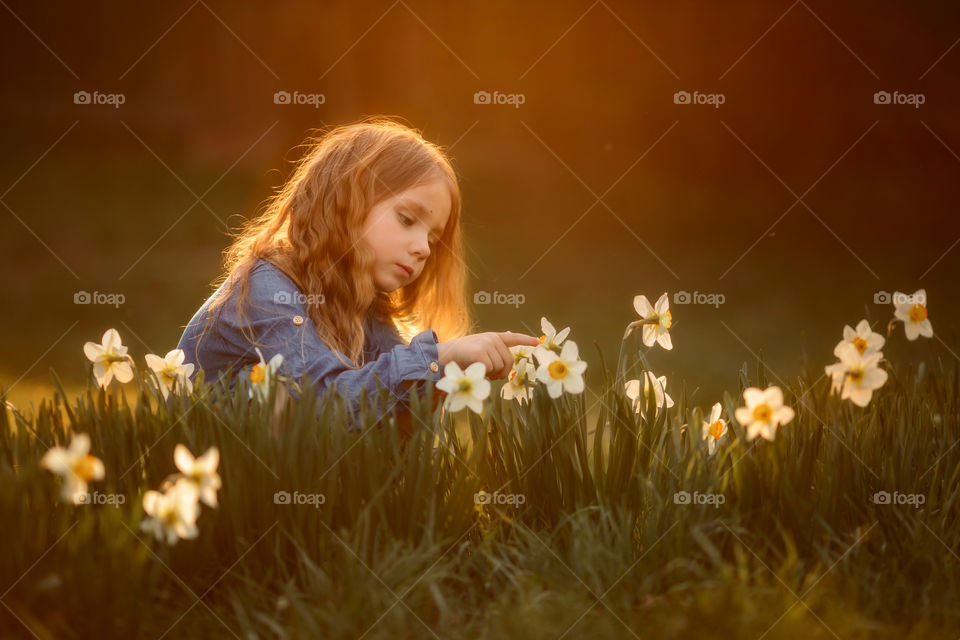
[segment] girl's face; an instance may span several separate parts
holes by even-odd
[[[372,277],[377,291],[391,292],[414,281],[424,269],[425,263],[442,234],[450,214],[452,203],[449,187],[444,179],[432,179],[394,195],[376,204],[369,213],[363,226],[362,241],[373,254]]]

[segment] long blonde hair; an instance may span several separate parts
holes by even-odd
[[[306,152],[296,163],[292,175],[267,202],[262,214],[245,224],[225,253],[225,272],[213,285],[225,284],[223,292],[211,304],[203,337],[216,310],[239,288],[237,309],[244,335],[252,344],[258,344],[243,320],[249,292],[250,271],[259,259],[267,260],[283,271],[308,298],[307,311],[321,340],[336,353],[348,356],[354,363],[363,363],[364,316],[393,323],[404,338],[432,327],[442,341],[465,335],[470,323],[466,297],[466,278],[460,222],[461,196],[456,173],[442,148],[423,139],[421,133],[392,119],[379,117],[327,130],[305,142]],[[376,291],[370,272],[373,257],[360,243],[364,220],[374,205],[411,187],[440,177],[448,183],[452,203],[448,222],[417,280],[391,293]]]

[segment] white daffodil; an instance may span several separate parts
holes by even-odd
[[[550,322],[545,317],[541,317],[541,328],[543,333],[539,338],[539,344],[538,346],[558,354],[560,353],[562,344],[570,332],[570,327],[565,328],[558,333]]]
[[[911,297],[896,291],[893,299],[895,307],[895,317],[904,322],[905,333],[908,340],[913,341],[919,336],[933,337],[933,330],[928,315],[925,289],[919,289]]]
[[[843,333],[843,340],[834,348],[834,354],[839,358],[842,347],[846,344],[851,344],[862,355],[866,355],[880,351],[885,342],[884,337],[878,333],[872,331],[868,321],[865,319],[859,322],[855,329],[847,325],[844,326]]]
[[[147,354],[145,358],[147,365],[156,375],[162,395],[166,399],[175,385],[180,389],[190,393],[193,387],[190,378],[194,369],[194,363],[183,364],[186,354],[180,349],[173,349],[167,353],[164,358],[154,354]]]
[[[846,367],[842,361],[840,361],[825,367],[825,373],[831,377],[831,393],[839,393],[843,386],[847,371]],[[839,347],[847,343],[840,343]]]
[[[456,362],[448,362],[444,370],[444,377],[436,383],[437,388],[447,393],[444,403],[445,408],[452,412],[456,412],[467,406],[471,411],[482,415],[483,401],[489,397],[491,386],[490,382],[485,378],[486,366],[481,362],[475,362],[471,364],[463,371]]]
[[[509,347],[509,349],[513,355],[515,366],[525,359],[531,362],[533,361],[533,357],[537,347],[533,347],[526,345],[514,345],[516,346]]]
[[[746,440],[753,440],[758,435],[770,441],[774,440],[777,428],[791,421],[795,415],[794,410],[783,403],[783,394],[780,388],[776,386],[771,386],[764,390],[755,387],[751,387],[744,390],[743,397],[747,406],[735,409],[735,419],[747,429]]]
[[[517,400],[522,404],[525,400],[529,400],[533,390],[532,388],[536,383],[536,368],[529,358],[524,357],[519,359],[514,365],[509,374],[507,382],[501,387],[501,397],[508,400],[513,399]]]
[[[84,433],[74,434],[68,449],[56,445],[46,452],[41,460],[41,465],[62,478],[61,499],[67,502],[80,503],[88,491],[88,482],[103,479],[105,472],[104,464],[101,460],[89,454],[90,442],[89,436]]]
[[[106,388],[114,377],[121,383],[127,383],[133,379],[133,372],[130,357],[127,353],[127,347],[123,346],[119,333],[112,328],[104,332],[101,345],[88,340],[83,347],[85,355],[94,365],[93,369],[98,385],[102,388]]]
[[[709,418],[702,423],[702,439],[707,440],[708,444],[708,454],[713,455],[716,450],[718,442],[727,432],[728,428],[726,423],[721,417],[722,409],[721,404],[718,402],[713,405]]]
[[[869,404],[873,391],[884,385],[888,378],[888,373],[883,369],[879,367],[879,362],[882,357],[882,353],[878,352],[862,355],[855,346],[845,344],[838,354],[841,359],[840,364],[843,368],[843,380],[841,388],[841,399],[849,399],[858,406],[865,407]]]
[[[633,303],[635,309],[642,319],[642,340],[645,346],[650,347],[657,343],[665,350],[672,350],[673,346],[669,330],[672,325],[672,315],[670,311],[668,295],[665,291],[658,300],[656,305],[652,305],[644,295],[636,295]]]
[[[640,381],[637,379],[627,381],[625,385],[625,392],[628,398],[633,401],[634,409],[637,413],[641,413],[645,411],[650,396],[651,390],[654,394],[656,406],[658,410],[664,407],[664,404],[668,409],[674,405],[674,401],[665,391],[667,380],[665,376],[656,377],[651,371],[646,371],[644,375],[643,398],[640,400]]]
[[[546,385],[548,395],[553,398],[558,398],[564,391],[575,394],[583,392],[585,388],[583,374],[587,367],[587,363],[578,359],[578,346],[572,341],[567,341],[563,346],[559,355],[552,350],[542,349],[534,353],[539,364],[537,371],[537,379]]]
[[[173,545],[181,538],[186,539],[195,538],[199,533],[195,523],[199,514],[198,493],[195,483],[185,478],[181,478],[163,493],[151,490],[145,492],[142,502],[144,511],[148,517],[141,524],[141,530],[151,533],[160,541],[165,541],[169,545]]]
[[[259,348],[254,348],[260,357],[260,362],[256,364],[251,368],[250,375],[250,382],[251,382],[249,394],[251,398],[256,396],[263,402],[268,402],[271,387],[274,381],[277,376],[277,372],[283,361],[283,356],[279,353],[273,356],[269,362],[266,362],[262,353]]]
[[[221,486],[221,479],[216,470],[219,462],[219,452],[217,447],[210,447],[201,457],[194,458],[186,446],[179,444],[175,447],[174,460],[177,467],[182,473],[185,478],[192,482],[197,488],[199,499],[210,507],[218,507],[217,491]]]

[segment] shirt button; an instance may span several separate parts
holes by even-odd
[[[437,362],[436,361],[432,361],[429,366],[430,370],[435,373],[439,371],[439,366]]]
[[[304,321],[303,317],[299,315],[297,315],[293,317],[292,321],[294,325],[298,326],[303,325]]]

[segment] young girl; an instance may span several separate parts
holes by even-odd
[[[333,384],[354,410],[363,388],[373,397],[379,380],[399,403],[408,400],[409,387],[417,381],[439,380],[448,361],[464,366],[482,361],[490,378],[505,378],[514,362],[509,346],[538,344],[535,337],[508,332],[464,335],[469,324],[460,222],[461,202],[457,177],[446,154],[415,131],[392,120],[376,119],[337,128],[307,143],[307,151],[284,186],[268,202],[264,213],[244,227],[227,251],[223,281],[189,321],[178,346],[211,382],[229,369],[236,371],[281,353],[282,373],[296,380],[307,374],[322,391]]]

